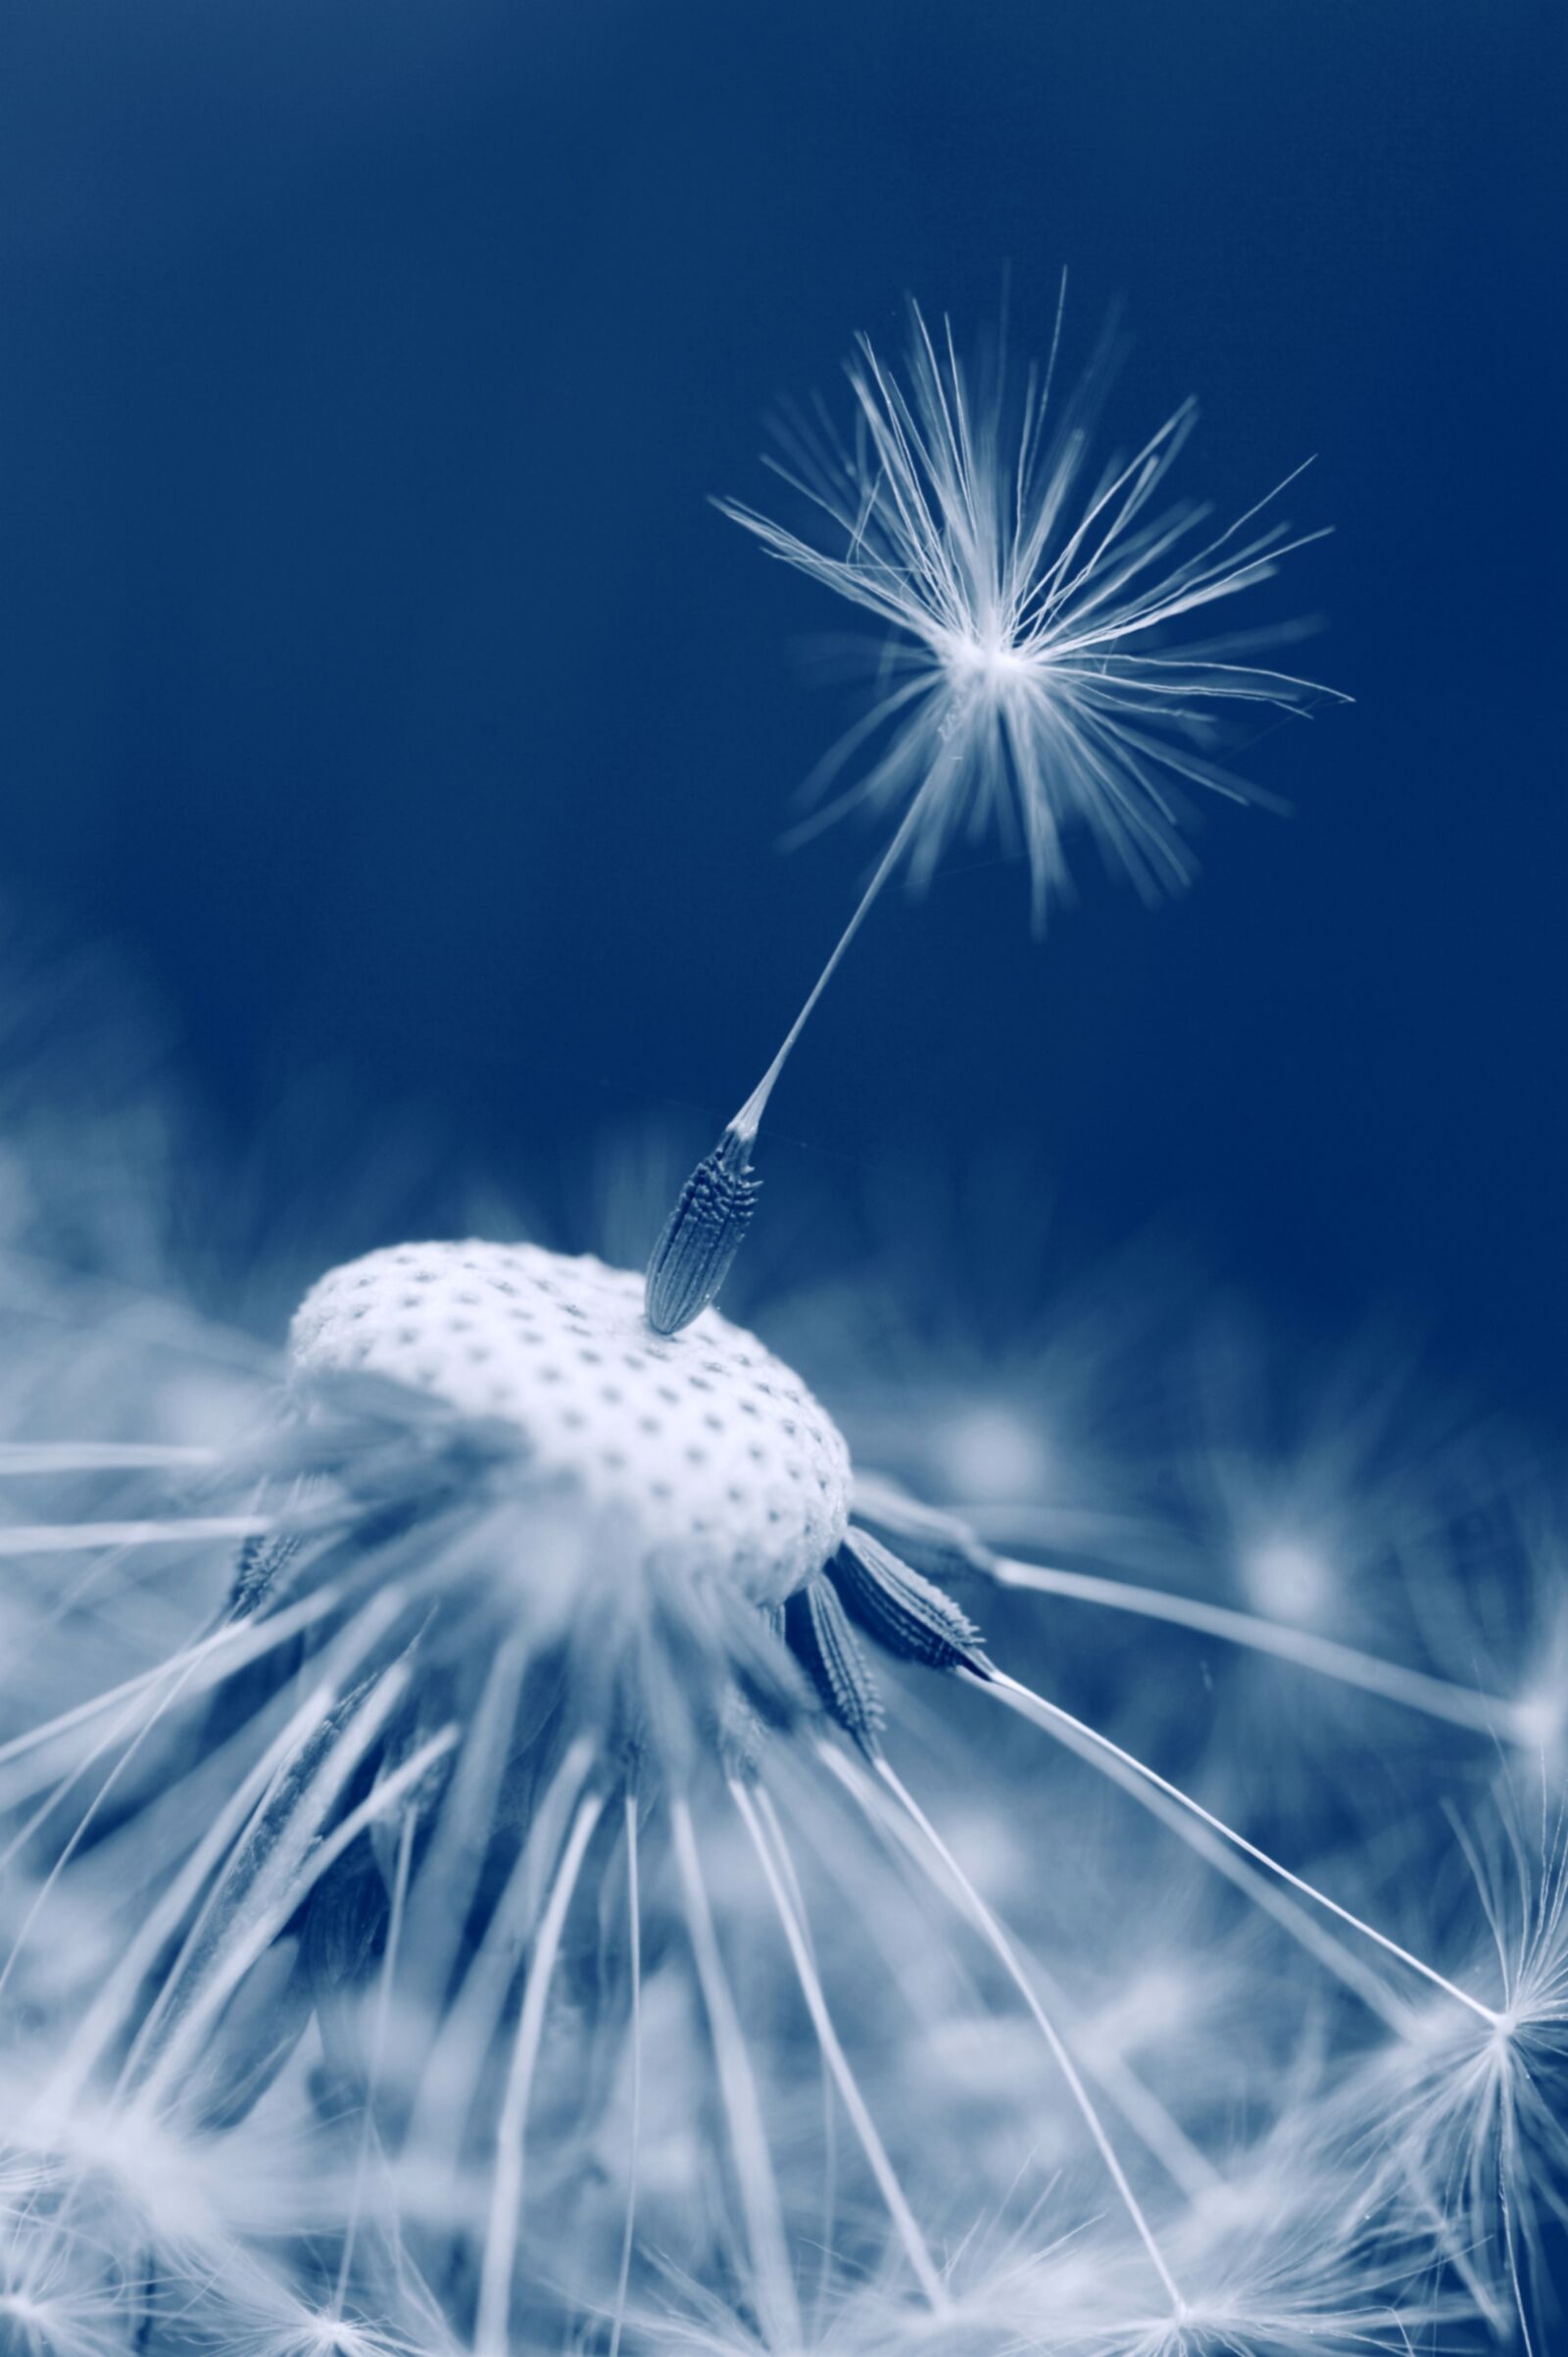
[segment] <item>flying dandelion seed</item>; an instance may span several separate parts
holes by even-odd
[[[1295,474],[1215,534],[1205,506],[1164,502],[1165,483],[1197,420],[1195,404],[1184,402],[1130,459],[1090,471],[1095,375],[1057,407],[1054,396],[1066,278],[1048,365],[1012,384],[1003,344],[980,370],[961,365],[947,322],[939,339],[914,306],[906,373],[901,379],[863,336],[848,373],[856,407],[847,438],[824,410],[786,424],[776,468],[811,512],[809,530],[796,531],[735,502],[720,503],[767,551],[886,625],[878,697],[819,768],[823,787],[865,748],[878,747],[867,772],[817,814],[812,829],[855,808],[900,817],[872,878],[770,1065],[680,1196],[649,1263],[648,1317],[661,1332],[675,1332],[717,1295],[757,1207],[750,1156],[769,1097],[804,1027],[876,898],[901,865],[921,886],[956,836],[994,834],[1028,857],[1036,928],[1067,882],[1066,843],[1080,829],[1150,898],[1188,880],[1184,791],[1195,786],[1236,802],[1266,800],[1212,757],[1217,716],[1250,707],[1301,715],[1336,692],[1237,658],[1289,634],[1280,630],[1193,644],[1174,636],[1193,616],[1270,578],[1286,555],[1325,535],[1258,521]]]
[[[117,1167],[147,1213],[145,1162],[108,1151],[92,1106],[98,1188],[75,1279],[51,1274],[30,1212],[0,1274],[9,1331],[0,1517],[0,2357],[1345,2357],[1552,2347],[1568,2191],[1568,1804],[1562,1786],[1560,1518],[1387,1444],[1393,1388],[1332,1388],[1287,1439],[1241,1422],[1149,1467],[1097,1398],[1155,1351],[1150,1326],[1053,1314],[1015,1261],[1001,1273],[1011,1321],[955,1344],[925,1294],[905,1324],[862,1272],[851,1314],[815,1294],[781,1347],[721,1317],[710,1299],[755,1190],[737,1132],[691,1183],[666,1278],[683,1311],[662,1332],[635,1269],[536,1242],[405,1243],[334,1266],[300,1303],[281,1362],[114,1267]],[[956,828],[1014,821],[1052,891],[1072,824],[1156,865],[1166,791],[1135,725],[1185,761],[1206,655],[1153,713],[1113,652],[1074,656],[1071,634],[1160,619],[1254,581],[1282,549],[1229,534],[1172,572],[1173,519],[1142,518],[1179,429],[1079,497],[1076,412],[1047,429],[1050,383],[981,396],[920,324],[906,393],[864,359],[857,444],[821,460],[858,598],[906,633],[909,693],[864,799],[908,802],[854,927],[898,863],[927,874]],[[1014,744],[1047,742],[1023,686],[1048,625],[1059,668],[1049,726],[1127,759],[1108,806],[1101,766],[1052,768],[1041,830]],[[1016,577],[1005,662],[937,640],[936,551],[970,600]],[[915,731],[957,753],[937,787],[885,761]],[[1221,694],[1295,704],[1298,683],[1245,669]],[[74,1139],[43,1123],[18,1162],[69,1168]],[[159,1220],[137,1217],[136,1275],[154,1263]]]

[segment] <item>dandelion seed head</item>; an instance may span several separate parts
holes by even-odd
[[[1208,757],[1217,718],[1249,705],[1300,714],[1329,693],[1309,682],[1235,659],[1290,633],[1178,645],[1169,635],[1191,615],[1267,579],[1293,543],[1283,522],[1254,525],[1265,499],[1226,528],[1208,532],[1201,505],[1161,506],[1162,487],[1197,415],[1183,403],[1131,459],[1091,471],[1089,427],[1098,394],[1095,378],[1061,401],[1049,368],[1009,379],[1004,351],[972,368],[915,308],[902,375],[863,338],[849,371],[856,407],[846,435],[824,414],[781,422],[777,469],[808,505],[809,520],[798,531],[734,502],[722,505],[765,549],[890,627],[893,637],[877,658],[878,700],[818,768],[824,786],[863,748],[876,746],[865,773],[823,808],[823,819],[856,806],[906,811],[911,876],[924,881],[956,833],[993,831],[1029,859],[1037,921],[1067,881],[1063,840],[1080,827],[1150,896],[1187,880],[1184,789],[1195,785],[1238,801],[1261,798]]]
[[[391,1247],[332,1271],[314,1287],[293,1321],[292,1351],[298,1377],[379,1376],[429,1396],[462,1414],[520,1433],[528,1466],[546,1479],[569,1482],[595,1515],[616,1522],[641,1557],[720,1572],[755,1602],[778,1602],[824,1563],[843,1540],[849,1516],[849,1455],[838,1429],[797,1376],[758,1341],[710,1308],[675,1337],[654,1334],[643,1315],[643,1277],[529,1245],[471,1242]]]
[[[37,2298],[24,2291],[0,2291],[0,2347],[17,2351],[17,2357],[111,2357],[111,2352],[128,2346],[123,2336],[124,2319],[104,2303],[87,2304],[68,2298]]]
[[[284,2327],[258,2345],[258,2357],[394,2357],[396,2344],[354,2322],[329,2315],[303,2317],[294,2327]]]

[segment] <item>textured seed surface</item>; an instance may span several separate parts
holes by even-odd
[[[806,1669],[830,1715],[868,1751],[875,1753],[885,1714],[875,1676],[832,1584],[825,1578],[812,1579],[790,1599],[786,1615],[786,1636],[793,1651]]]
[[[726,1139],[691,1173],[654,1250],[647,1275],[646,1315],[661,1335],[680,1332],[715,1299],[749,1228],[760,1191],[760,1182],[751,1174],[744,1147]]]
[[[866,1531],[851,1529],[831,1567],[831,1577],[849,1612],[881,1643],[898,1655],[939,1669],[975,1666],[983,1660],[980,1634],[968,1617],[943,1590],[906,1563]]]
[[[795,1374],[750,1335],[709,1308],[679,1335],[657,1335],[643,1316],[644,1276],[529,1245],[467,1242],[410,1245],[382,1250],[328,1273],[309,1293],[292,1325],[293,1361],[300,1378],[366,1373],[401,1382],[473,1417],[510,1423],[524,1435],[531,1460],[544,1475],[572,1480],[592,1507],[618,1518],[647,1557],[659,1553],[724,1577],[760,1603],[779,1601],[823,1565],[845,1536],[850,1479],[848,1453],[837,1428]]]

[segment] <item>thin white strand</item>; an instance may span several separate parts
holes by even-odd
[[[288,1918],[358,1839],[384,1816],[393,1811],[459,1741],[460,1730],[452,1724],[435,1733],[359,1804],[326,1839],[314,1849],[301,1876],[249,1925],[248,1937],[229,1953],[220,1989],[209,1993],[208,2018],[216,2014],[277,1935]],[[185,2051],[172,2060],[172,2048],[147,2080],[148,2088],[161,2099],[187,2060]],[[186,2025],[182,2048],[193,2042]]]
[[[4,1993],[17,1963],[67,1868],[111,1792],[156,1730],[166,1712],[174,1705],[195,1665],[164,1694],[109,1771],[55,1860],[23,1919],[0,1976],[0,1996]],[[120,1734],[123,1721],[106,1732],[84,1761],[62,1782],[0,1855],[1,1872]]]
[[[1221,2188],[1226,2181],[1133,2071],[1117,2055],[1098,2055],[1084,2065],[1189,2201],[1198,2201]],[[873,1785],[836,1743],[825,1742],[818,1747],[824,1763],[867,1813],[875,1808],[906,1850],[912,1853],[915,1838],[900,1813],[892,1812]],[[1031,1956],[1031,1969],[1058,2018],[1079,2029],[1075,2009],[1057,1982]],[[1004,1934],[1009,1953],[997,1951],[990,1928],[980,1927],[1032,2010],[1036,1999],[1033,1986],[1019,1979],[1023,1965],[999,1918],[992,1919]],[[914,1860],[921,1874],[930,1877],[924,1857]]]
[[[1500,2017],[1491,2008],[1281,1863],[1209,1811],[1188,1793],[1098,1731],[998,1670],[989,1679],[961,1669],[956,1674],[1053,1731],[1068,1730],[1083,1743],[1112,1757],[1260,1866],[1495,2029]]]
[[[608,2357],[618,2357],[626,2312],[631,2263],[634,2245],[642,2129],[643,2075],[642,2035],[642,1974],[637,1795],[628,1790],[623,1803],[627,1859],[627,1902],[630,1975],[631,2104],[626,2198],[612,2325]]]
[[[568,1819],[581,1794],[594,1759],[594,1740],[584,1735],[568,1745],[535,1813],[525,1844],[512,1868],[455,1997],[447,2005],[424,2063],[405,2142],[410,2150],[431,2149],[445,2154],[455,2170],[468,2098],[482,2080],[484,2063],[523,1948],[537,1918],[539,1860],[553,1860],[565,1837]]]
[[[1006,1586],[1064,1597],[1181,1626],[1288,1662],[1479,1734],[1501,1734],[1516,1744],[1527,1742],[1517,1705],[1506,1698],[1393,1663],[1334,1640],[1229,1607],[1212,1605],[1169,1591],[1003,1557],[993,1559],[988,1568]]]
[[[1254,1905],[1345,1987],[1398,2038],[1409,2035],[1409,2013],[1366,1963],[1282,1887],[1249,1864],[1237,1851],[1115,1758],[1079,1743],[1061,1731],[1062,1743],[1111,1781]]]
[[[824,2314],[833,2269],[837,2197],[837,2118],[833,2076],[825,2057],[819,2051],[823,2144],[820,2253],[814,2303],[817,2320]],[[804,1893],[783,1834],[782,1823],[769,1791],[758,1785],[753,1795],[757,1809],[769,1830],[808,1953],[815,1962],[815,1952]]]
[[[207,1469],[220,1462],[218,1450],[206,1447],[159,1444],[74,1441],[50,1443],[35,1442],[0,1444],[0,1475],[24,1475],[119,1469]]]
[[[514,2273],[525,2181],[526,2119],[550,1991],[566,1917],[588,1846],[604,1807],[604,1793],[591,1791],[581,1798],[546,1902],[530,1962],[496,2139],[496,2155],[476,2311],[475,2357],[507,2357]]]
[[[952,2303],[834,2030],[822,1988],[770,1846],[748,1792],[738,1779],[731,1779],[728,1788],[760,1862],[820,2049],[832,2074],[923,2295],[936,2315],[948,2314]]]
[[[1024,1972],[1007,1937],[941,1835],[885,1759],[877,1760],[877,1772],[930,1844],[952,1878],[971,1918],[1016,1986],[1049,2047],[1104,2166],[1178,2318],[1185,2312],[1182,2295],[1097,2109],[1065,2044]]]
[[[103,1712],[179,1674],[193,1659],[207,1672],[190,1691],[197,1694],[272,1650],[335,1609],[342,1599],[342,1589],[325,1586],[274,1614],[241,1620],[231,1619],[182,1651],[0,1744],[0,1767],[67,1735]]]
[[[58,1524],[0,1526],[0,1558],[145,1546],[226,1542],[268,1535],[277,1528],[275,1517],[251,1515]]]
[[[406,1679],[388,1672],[369,1695],[300,1799],[228,1926],[220,1929],[212,1954],[202,1959],[203,1936],[224,1892],[221,1886],[198,1920],[127,2059],[122,2079],[128,2081],[140,2070],[147,2087],[164,2091],[182,2074],[201,2040],[250,1968],[340,1853],[398,1797],[411,1780],[408,1762],[383,1782],[325,1838],[320,1829],[406,1691]],[[456,1732],[450,1727],[413,1755],[423,1771],[451,1747]]]
[[[319,1680],[221,1807],[207,1832],[140,1926],[79,2024],[50,2085],[51,2095],[64,2099],[86,2083],[134,1994],[167,1941],[172,1937],[216,1866],[232,1852],[242,1829],[259,1814],[284,1766],[323,1721],[344,1682],[356,1674],[403,1607],[397,1592],[383,1592],[340,1634],[321,1658]]]
[[[87,2082],[136,1991],[219,1862],[225,1857],[273,1786],[276,1775],[330,1707],[333,1688],[325,1681],[313,1690],[234,1792],[162,1897],[143,1920],[132,1940],[95,1995],[51,2080],[46,2102],[70,2102]]]
[[[413,1809],[405,1817],[400,1833],[389,1906],[384,1954],[378,1981],[351,2196],[331,2312],[333,2319],[342,2318],[362,2213],[372,2145],[375,2140],[374,2103],[380,2087],[390,2023],[392,1989],[402,1936],[416,1822]]]
[[[764,2341],[780,2352],[799,2346],[801,2329],[797,2298],[789,2266],[778,2188],[767,2144],[756,2084],[723,1965],[703,1880],[689,1805],[682,1794],[670,1799],[673,1847],[683,1894],[689,1938],[712,2042],[757,2283],[757,2308]]]
[[[502,1642],[485,1676],[448,1789],[443,1794],[429,1851],[409,1905],[409,1984],[412,2000],[440,2011],[480,1879],[502,1779],[513,1740],[518,1694],[529,1651],[529,1639],[518,1633]]]
[[[755,1138],[774,1085],[806,1024],[863,921],[923,818],[926,790],[922,789],[912,800],[900,826],[877,866],[857,907],[765,1073],[729,1126],[735,1136],[748,1142]]]

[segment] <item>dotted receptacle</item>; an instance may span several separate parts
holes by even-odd
[[[531,1459],[545,1475],[571,1478],[591,1507],[614,1514],[635,1531],[646,1553],[674,1553],[693,1566],[729,1576],[757,1601],[777,1601],[819,1568],[841,1544],[848,1519],[850,1473],[847,1449],[834,1424],[797,1377],[755,1339],[709,1308],[678,1335],[659,1336],[645,1322],[643,1277],[586,1257],[565,1257],[532,1245],[474,1242],[391,1247],[331,1271],[312,1289],[292,1322],[293,1364],[299,1378],[364,1372],[406,1384],[465,1414],[514,1423],[526,1437]]]

